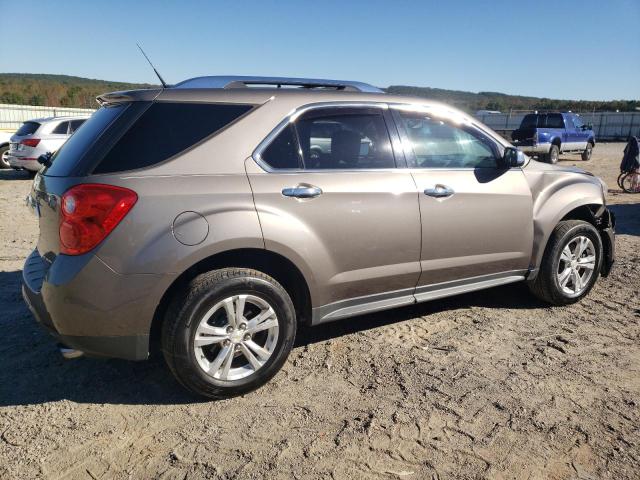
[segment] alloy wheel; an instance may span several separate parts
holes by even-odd
[[[277,343],[279,327],[277,315],[272,307],[266,300],[251,294],[242,294],[228,297],[217,303],[204,314],[197,328],[193,340],[194,351],[198,363],[204,372],[216,379],[230,381],[239,380],[255,373],[267,362],[274,352]]]
[[[592,241],[587,236],[578,236],[569,241],[562,251],[558,267],[557,278],[559,286],[566,295],[573,297],[578,296],[587,288],[595,270],[596,262],[596,250]]]

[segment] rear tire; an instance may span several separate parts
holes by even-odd
[[[3,145],[5,146],[0,146],[0,168],[5,169],[7,169],[11,168],[10,163],[9,165],[7,154],[9,150],[9,145]]]
[[[581,157],[583,161],[589,161],[592,155],[593,145],[594,144],[588,143],[584,151],[582,152]]]
[[[590,292],[598,277],[602,266],[603,250],[600,234],[590,223],[580,220],[567,220],[559,223],[550,236],[537,277],[529,284],[529,288],[536,297],[548,303],[558,306],[571,304],[580,300]]]
[[[226,268],[208,272],[193,279],[185,291],[175,297],[166,314],[162,330],[162,349],[167,365],[179,382],[192,392],[215,400],[244,394],[256,389],[268,382],[280,369],[286,360],[292,348],[296,332],[296,319],[294,306],[288,294],[276,280],[259,271],[240,268]]]
[[[544,156],[544,160],[548,163],[552,164],[556,164],[558,162],[559,156],[559,147],[555,144],[550,147],[549,153]]]

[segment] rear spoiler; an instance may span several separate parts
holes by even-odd
[[[162,89],[145,89],[143,90],[137,90],[113,92],[102,94],[96,97],[96,101],[102,106],[114,104],[125,103],[136,101],[153,101],[162,91]]]

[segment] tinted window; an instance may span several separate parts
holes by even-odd
[[[113,106],[102,107],[87,120],[82,128],[75,134],[68,139],[64,144],[54,155],[52,159],[52,165],[45,170],[45,174],[52,176],[66,176],[71,174],[79,162],[81,158],[100,135],[126,108],[128,104],[121,104]]]
[[[20,136],[29,135],[35,133],[40,126],[40,124],[36,122],[26,122],[16,131],[16,135]]]
[[[187,103],[165,103],[159,102],[151,105],[113,147],[95,169],[93,173],[108,173],[143,168],[162,162],[185,150],[226,126],[251,109],[251,105]]]
[[[526,114],[521,123],[520,128],[536,128],[538,119],[538,115],[536,114]]]
[[[68,131],[69,122],[61,122],[53,129],[51,133],[54,134],[61,134],[66,135]]]
[[[269,145],[261,154],[261,159],[272,168],[277,169],[297,169],[301,167],[301,160],[299,155],[299,151],[293,127],[289,124]]]
[[[420,168],[493,168],[497,166],[496,158],[497,152],[495,144],[481,133],[469,128],[457,127],[425,114],[400,112],[400,116],[410,143],[413,148],[415,159],[409,162],[409,167]]]
[[[563,118],[561,114],[548,114],[547,116],[546,123],[546,127],[549,128],[564,128],[564,123]]]
[[[85,121],[84,119],[80,120],[74,120],[70,122],[69,134],[73,134]]]
[[[370,109],[351,109],[347,112],[337,109],[330,111],[313,111],[309,115],[298,120],[296,126],[306,169],[365,169],[396,168],[389,136],[385,122],[381,112]]]

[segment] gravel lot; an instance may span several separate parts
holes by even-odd
[[[640,478],[640,197],[621,193],[615,182],[624,144],[598,144],[591,161],[582,163],[577,156],[564,156],[561,163],[574,163],[603,177],[610,187],[609,199],[618,218],[617,266],[609,278],[600,281],[585,301],[567,308],[547,308],[529,295],[525,285],[517,284],[303,330],[283,371],[266,387],[242,398],[206,403],[183,393],[159,359],[141,363],[83,358],[64,362],[50,337],[35,324],[20,296],[20,270],[37,237],[36,220],[22,204],[31,181],[19,172],[0,172],[0,358],[4,358],[0,376],[0,478],[180,478],[434,478],[551,478],[555,479]]]

